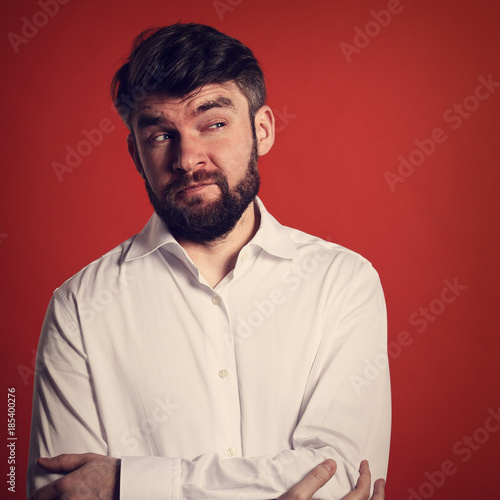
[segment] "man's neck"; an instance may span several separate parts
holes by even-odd
[[[198,268],[203,276],[213,289],[235,266],[240,249],[249,242],[257,231],[260,224],[260,214],[254,200],[247,208],[233,230],[223,237],[205,245],[198,244],[183,240],[179,240],[179,244],[183,247],[189,256]]]

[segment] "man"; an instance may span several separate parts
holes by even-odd
[[[386,335],[385,306],[378,276],[368,261],[351,251],[276,223],[257,196],[259,186],[258,157],[267,153],[274,143],[274,116],[267,104],[263,74],[251,51],[241,43],[207,26],[186,24],[150,31],[139,36],[126,63],[116,73],[112,87],[115,105],[129,128],[128,147],[155,211],[144,230],[81,271],[54,292],[41,333],[34,393],[28,493],[42,487],[33,498],[122,498],[195,498],[231,499],[310,498],[317,489],[316,498],[341,498],[356,486],[360,460],[368,457],[376,478],[386,475],[390,429],[390,401],[388,369],[360,385],[367,363],[385,353]],[[369,498],[368,463],[362,462],[358,485],[347,499]],[[374,499],[384,498],[381,480],[376,485]]]

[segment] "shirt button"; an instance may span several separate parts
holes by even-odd
[[[218,296],[214,296],[213,298],[212,296],[212,301],[214,305],[219,305],[221,301],[220,297]]]
[[[221,369],[218,373],[219,377],[222,378],[226,378],[228,374],[227,370],[223,369]]]
[[[230,457],[233,457],[236,453],[237,452],[233,449],[235,448],[229,448],[226,450],[226,454]]]
[[[241,261],[245,261],[247,259],[248,255],[246,252],[243,252],[241,255],[240,259]]]

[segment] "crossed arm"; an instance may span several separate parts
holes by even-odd
[[[78,500],[82,499],[91,500],[119,500],[119,486],[120,460],[113,457],[109,457],[92,453],[85,454],[65,454],[50,458],[42,458],[38,460],[39,465],[51,472],[68,473],[63,477],[42,487],[33,494],[30,500],[50,500],[62,498],[70,500]],[[311,500],[313,494],[330,480],[336,472],[336,463],[332,460],[326,460],[312,469],[304,478],[276,500]],[[360,475],[354,490],[341,500],[369,500],[371,477],[368,462],[363,460],[360,467]],[[385,496],[384,492],[385,484],[384,479],[378,479],[375,483],[373,495],[370,500],[384,500]]]
[[[334,474],[324,465],[317,469],[313,465],[331,456],[339,465],[336,477],[317,495],[339,497],[349,490],[355,479],[352,465],[357,464],[361,457],[370,458],[378,477],[383,476],[385,449],[388,445],[388,374],[385,369],[373,380],[369,381],[370,388],[352,386],[352,373],[363,376],[364,358],[370,361],[384,340],[383,306],[378,283],[371,276],[367,284],[364,279],[357,282],[342,323],[336,330],[336,336],[325,335],[309,377],[306,409],[293,435],[293,449],[273,457],[268,455],[255,459],[242,457],[219,461],[215,453],[205,455],[198,461],[165,458],[162,454],[150,456],[143,449],[132,462],[127,454],[117,453],[129,459],[122,462],[105,454],[120,450],[120,435],[114,428],[116,412],[108,414],[108,431],[106,438],[100,434],[101,426],[96,406],[87,404],[96,397],[92,390],[87,359],[77,321],[68,321],[75,314],[70,306],[63,308],[56,303],[44,330],[39,351],[40,359],[34,403],[35,431],[32,437],[30,492],[52,477],[35,467],[35,457],[42,455],[54,456],[59,453],[78,452],[40,460],[37,464],[54,475],[66,475],[42,487],[34,494],[33,499],[68,498],[118,498],[122,469],[121,494],[128,498],[140,497],[142,488],[162,488],[174,483],[175,491],[188,488],[192,496],[203,487],[212,493],[211,498],[235,498],[234,492],[271,498],[280,494],[305,475],[304,479],[291,488],[280,500],[297,500],[310,498],[320,487],[317,481],[326,476],[325,485]],[[369,499],[369,487],[362,478],[346,500]],[[52,393],[62,397],[51,406],[46,403]],[[353,438],[343,422],[356,423],[349,427],[355,430]],[[379,482],[373,500],[381,500]],[[158,487],[150,479],[155,472],[159,482]],[[331,401],[324,398],[326,394],[335,394]],[[365,466],[361,466],[361,476],[366,477]],[[102,374],[101,381],[108,381],[109,375]],[[48,356],[50,346],[55,352],[54,356]],[[343,449],[348,460],[336,450]],[[99,378],[93,370],[94,382]],[[341,355],[344,362],[336,362]],[[100,454],[84,453],[91,450]],[[59,425],[67,421],[71,425]],[[144,478],[140,472],[148,472]]]

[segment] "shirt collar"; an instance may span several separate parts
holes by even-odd
[[[298,253],[297,247],[287,232],[285,227],[278,223],[276,219],[267,211],[261,200],[257,197],[256,202],[261,218],[259,229],[247,246],[253,246],[260,247],[268,253],[275,256],[283,258],[294,258]],[[184,249],[180,246],[171,233],[165,223],[154,213],[140,233],[134,238],[125,260],[128,261],[145,257],[161,247],[178,255],[185,255]]]
[[[267,210],[258,196],[256,199],[257,207],[261,215],[261,220],[259,229],[247,246],[254,245],[260,247],[268,253],[275,256],[283,258],[294,258],[298,253],[297,246],[291,238],[286,228],[279,223]]]
[[[125,260],[128,261],[138,259],[146,256],[152,253],[159,248],[165,246],[175,248],[177,247],[182,248],[175,239],[167,227],[155,212],[154,212],[141,232],[136,235],[131,245]]]

